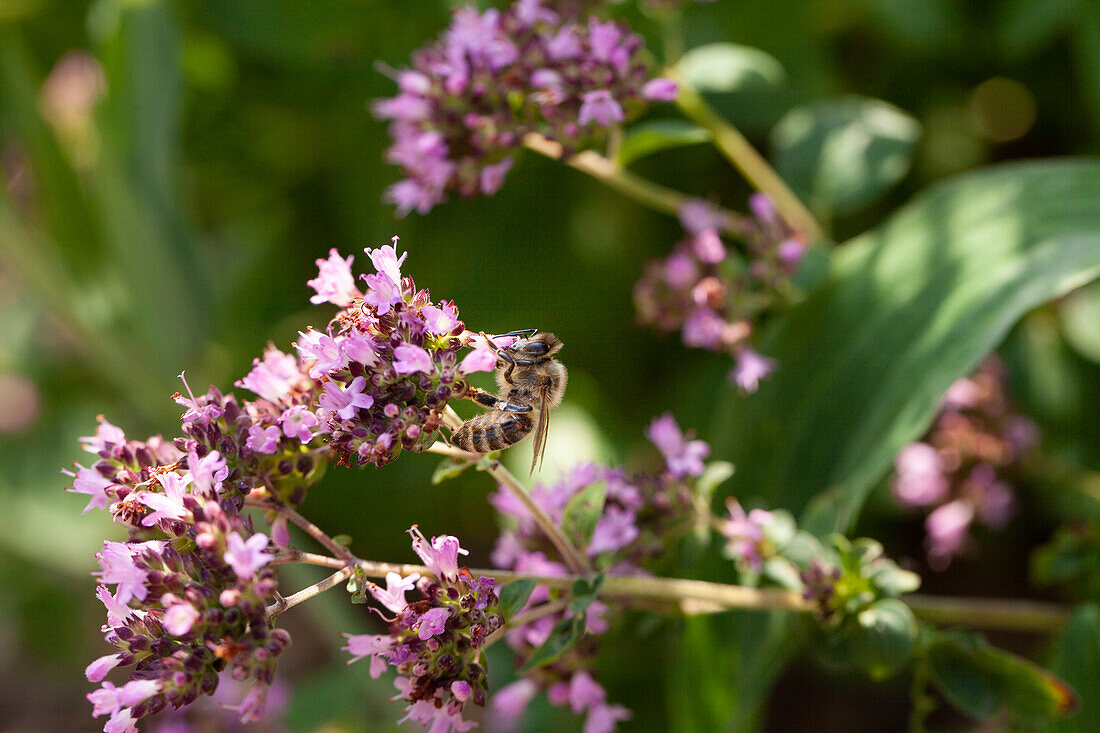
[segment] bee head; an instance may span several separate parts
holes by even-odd
[[[507,348],[518,355],[535,358],[553,355],[564,345],[552,333],[540,332],[527,339],[523,339]]]

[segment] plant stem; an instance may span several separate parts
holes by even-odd
[[[496,479],[498,483],[514,494],[531,515],[537,525],[553,544],[571,571],[579,575],[590,573],[592,569],[588,560],[571,542],[543,509],[530,496],[526,490],[519,482],[499,461],[494,459],[486,464],[481,461],[482,456],[440,443],[435,443],[427,449],[431,452],[459,459],[477,461],[477,468],[488,473]],[[443,414],[445,424],[454,431],[463,423],[461,419],[448,405]]]
[[[632,200],[656,211],[676,216],[684,205],[694,198],[647,180],[625,169],[612,160],[590,150],[582,151],[567,158],[562,145],[537,133],[528,133],[524,138],[525,147],[555,160],[562,160],[571,167],[588,174]],[[721,207],[711,204],[714,209],[722,214],[727,223],[726,232],[739,236],[743,234],[743,217]]]
[[[287,505],[264,501],[246,500],[247,505],[276,512],[283,515],[335,555],[339,556],[342,565],[355,565],[359,560],[349,549],[336,542],[322,530],[296,511]]]
[[[601,598],[615,598],[623,600],[674,602],[684,614],[693,615],[739,609],[754,610],[784,610],[800,612],[812,611],[814,606],[795,591],[769,588],[764,589],[694,580],[645,576],[606,576],[598,594]],[[1069,616],[1063,607],[1053,604],[1021,600],[930,596],[911,594],[900,597],[917,616],[932,623],[965,625],[971,628],[1036,633],[1058,632]],[[492,577],[502,584],[521,579],[531,579],[548,588],[568,589],[583,576],[571,575],[549,576],[495,569],[469,569],[473,575]],[[427,567],[419,565],[358,561],[365,576],[381,578],[391,571],[406,576],[412,573],[432,574]],[[302,553],[302,561],[329,567],[342,567],[339,559]]]
[[[769,164],[752,146],[739,131],[710,107],[700,94],[681,80],[680,89],[675,102],[686,116],[712,133],[716,145],[723,154],[745,177],[756,188],[767,195],[785,220],[808,237],[811,243],[823,239],[822,229],[814,217]]]
[[[351,567],[344,567],[328,577],[310,586],[287,597],[280,597],[278,601],[266,608],[269,617],[272,621],[279,615],[290,608],[315,596],[337,585],[351,575],[353,571]]]
[[[962,625],[989,630],[1047,633],[1056,632],[1067,622],[1068,614],[1064,608],[1053,604],[1012,599],[964,598],[920,595],[914,594],[900,597],[916,615],[929,622],[939,625]]]

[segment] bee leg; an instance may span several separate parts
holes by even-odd
[[[508,412],[527,412],[532,410],[531,406],[509,402],[498,398],[491,394],[475,387],[471,387],[466,396],[473,400],[478,404],[488,408]]]

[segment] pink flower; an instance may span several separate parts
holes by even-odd
[[[188,456],[188,465],[195,488],[193,493],[201,495],[214,496],[221,488],[221,484],[228,476],[228,467],[225,460],[218,451],[211,451],[200,459],[193,448]]]
[[[70,491],[89,495],[91,499],[82,512],[83,515],[93,508],[105,509],[111,500],[105,490],[115,483],[104,477],[98,470],[91,468],[86,468],[78,464],[73,464],[79,469],[75,475],[67,471],[61,471],[74,478],[73,486]]]
[[[303,361],[307,362],[314,361],[308,372],[311,378],[318,379],[328,373],[341,369],[347,362],[338,342],[326,334],[312,329],[299,333],[301,339],[295,345]]]
[[[498,714],[507,718],[518,718],[525,710],[538,689],[534,682],[525,677],[502,688],[495,693],[492,699],[492,709]]]
[[[368,588],[378,601],[395,613],[401,613],[408,605],[405,596],[406,592],[415,587],[415,583],[420,577],[419,573],[415,573],[403,578],[398,573],[388,572],[385,579],[387,586],[385,590],[373,583],[368,583]]]
[[[772,521],[772,513],[761,509],[752,509],[747,516],[737,499],[730,497],[726,502],[730,518],[723,523],[720,533],[728,539],[728,551],[730,555],[746,563],[756,572],[760,571],[763,561],[760,546],[765,536],[764,527]]]
[[[938,452],[934,447],[922,442],[916,442],[905,445],[894,458],[895,474],[891,482],[891,488],[898,501],[904,505],[913,507],[931,505],[939,502],[946,497],[949,486],[943,471],[942,461]]]
[[[722,345],[722,341],[727,325],[725,320],[709,307],[701,307],[692,311],[685,320],[682,333],[684,345],[712,350],[718,350]]]
[[[707,229],[697,234],[692,243],[692,248],[699,260],[705,263],[714,264],[721,262],[726,258],[726,252],[716,229]]]
[[[458,325],[457,310],[453,304],[444,302],[441,307],[430,305],[424,307],[421,312],[425,323],[425,327],[429,333],[442,336],[451,332]]]
[[[682,477],[687,475],[700,476],[704,469],[703,459],[709,455],[710,449],[706,442],[699,440],[688,440],[679,427],[671,413],[667,413],[652,422],[646,433],[647,437],[656,445],[665,458],[668,469],[675,477]]]
[[[282,432],[279,427],[274,425],[265,427],[261,424],[255,423],[249,427],[249,435],[245,444],[247,448],[262,454],[271,454],[276,452]]]
[[[413,537],[412,548],[438,579],[453,582],[458,576],[458,554],[468,554],[467,550],[462,549],[457,538],[447,535],[432,538],[430,544],[419,530],[415,525],[407,531]]]
[[[317,278],[307,281],[307,285],[315,289],[317,293],[310,298],[311,303],[316,304],[329,302],[341,307],[346,307],[352,300],[360,294],[355,285],[351,269],[351,265],[354,259],[351,255],[345,259],[341,258],[334,247],[330,252],[328,259],[317,259],[316,263],[319,269],[319,274]]]
[[[136,496],[137,500],[154,511],[142,519],[142,525],[147,527],[152,526],[162,519],[170,519],[177,520],[182,519],[190,513],[183,504],[186,488],[191,482],[191,475],[181,475],[172,471],[156,475],[158,480],[164,490],[164,494],[145,491],[139,491]]]
[[[497,363],[497,358],[496,353],[487,347],[478,347],[465,356],[459,365],[458,369],[460,373],[465,374],[481,371],[493,371]]]
[[[585,93],[582,98],[582,103],[578,113],[578,124],[585,125],[593,122],[606,127],[612,124],[622,122],[624,118],[624,113],[621,106],[612,96],[610,90],[598,90]]]
[[[99,682],[114,668],[122,661],[122,654],[111,654],[99,658],[89,664],[85,671],[87,679],[92,682]],[[92,699],[90,694],[88,699]]]
[[[395,248],[399,240],[396,236],[392,238],[393,246],[385,245],[380,248],[374,249],[368,248],[364,250],[369,256],[377,272],[386,275],[392,283],[400,283],[401,278],[400,267],[406,258],[408,253],[403,253],[398,259]]]
[[[615,728],[618,722],[629,719],[632,714],[628,709],[620,705],[609,705],[605,704],[596,707],[589,712],[583,727],[583,733],[611,733]]]
[[[721,231],[730,228],[729,217],[717,207],[703,199],[691,199],[682,205],[677,213],[682,226],[689,234],[697,235],[709,229],[713,229]]]
[[[607,552],[613,552],[627,546],[637,538],[639,533],[634,512],[622,509],[615,505],[608,505],[597,523],[587,549],[587,554],[592,557]]]
[[[421,347],[410,344],[404,343],[397,346],[394,351],[395,359],[393,365],[394,370],[400,374],[407,374],[417,372],[432,373],[434,369],[429,353]]]
[[[966,539],[969,527],[974,517],[974,508],[969,502],[959,499],[943,505],[931,512],[926,520],[927,541],[930,565],[936,569],[943,569],[950,563],[951,557],[961,550]]]
[[[253,362],[253,369],[243,378],[237,381],[236,385],[247,389],[272,402],[276,402],[289,393],[295,380],[302,378],[295,358],[270,346],[265,351],[262,361],[256,358]]]
[[[88,436],[77,438],[83,445],[84,449],[92,453],[97,454],[112,444],[123,444],[126,439],[123,431],[110,423],[100,415],[99,418],[95,436]]]
[[[679,85],[676,81],[665,78],[655,78],[646,83],[642,89],[642,93],[645,98],[654,101],[670,102],[675,101],[678,93]]]
[[[166,608],[161,624],[170,635],[181,636],[189,632],[195,622],[200,616],[199,612],[188,602],[181,602]]]
[[[284,435],[289,438],[296,439],[302,443],[307,443],[312,439],[313,435],[310,428],[316,427],[319,423],[317,416],[303,405],[296,405],[283,412],[279,419]]]
[[[421,616],[417,628],[418,639],[426,640],[441,633],[445,630],[445,624],[451,613],[450,609],[446,607],[431,608]]]
[[[480,170],[479,179],[480,187],[483,194],[487,195],[491,195],[500,190],[508,173],[514,164],[514,159],[510,157],[506,157],[497,163],[487,165]]]
[[[242,539],[239,533],[233,532],[227,536],[227,547],[224,557],[225,561],[231,566],[239,578],[248,579],[258,570],[275,558],[272,554],[264,552],[268,544],[268,538],[264,533],[253,534],[247,541]]]
[[[394,644],[393,637],[388,635],[352,635],[344,633],[349,644],[341,649],[348,652],[353,656],[346,664],[350,664],[368,656],[372,657],[370,672],[371,677],[376,679],[384,672],[387,666],[386,656],[392,651]]]
[[[754,350],[746,346],[739,350],[735,367],[730,374],[730,378],[744,393],[752,393],[757,391],[760,381],[776,369],[776,360],[761,355]]]
[[[586,672],[582,670],[573,674],[569,684],[568,700],[571,710],[577,714],[604,703],[606,699],[606,691]]]
[[[364,296],[364,303],[375,306],[380,316],[388,313],[394,305],[403,302],[401,289],[397,281],[393,281],[386,274],[368,274],[363,277],[369,289]]]
[[[126,604],[133,598],[143,601],[147,597],[148,591],[144,584],[148,571],[135,565],[133,552],[130,545],[118,542],[104,541],[104,550],[95,555],[102,569],[97,573],[102,583],[110,584],[117,583],[116,596],[120,604]]]
[[[373,396],[362,393],[367,384],[365,376],[358,376],[346,387],[337,382],[327,382],[319,400],[320,405],[326,409],[337,414],[346,421],[354,418],[358,409],[371,407],[374,402]]]

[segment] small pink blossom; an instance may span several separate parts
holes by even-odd
[[[149,591],[144,584],[147,575],[147,571],[135,565],[133,552],[130,545],[118,542],[104,541],[104,550],[95,555],[101,567],[101,571],[92,574],[98,575],[101,583],[112,584],[117,583],[116,596],[119,603],[126,604],[133,598],[144,601]]]
[[[102,681],[106,674],[116,667],[122,660],[122,655],[118,653],[104,656],[97,659],[87,666],[85,673],[88,680],[92,682],[98,682]]]
[[[905,506],[925,506],[937,503],[946,497],[949,486],[943,471],[944,467],[938,451],[932,446],[922,442],[914,442],[903,447],[894,458],[895,474],[891,482],[891,488],[896,498]]]
[[[492,195],[501,189],[504,183],[506,176],[513,166],[514,162],[513,158],[509,157],[505,157],[497,163],[484,166],[479,174],[479,182],[482,193],[486,195]]]
[[[108,445],[117,445],[125,442],[125,435],[123,430],[109,422],[100,414],[97,418],[98,423],[95,435],[78,438],[86,451],[96,454],[106,449]]]
[[[304,362],[313,362],[309,369],[308,373],[311,378],[318,379],[327,374],[340,369],[347,364],[347,360],[338,342],[327,334],[315,330],[311,328],[304,332],[299,332],[301,338],[295,345],[301,357]]]
[[[722,262],[726,257],[726,251],[716,229],[707,229],[697,234],[692,243],[692,248],[699,260],[705,263],[714,264]]]
[[[582,670],[573,674],[569,684],[568,698],[570,707],[573,712],[578,714],[604,703],[606,699],[606,691],[586,672]]]
[[[266,427],[259,423],[255,423],[249,427],[248,437],[245,443],[246,447],[256,452],[264,454],[272,454],[276,452],[282,432],[278,426],[271,425]]]
[[[394,370],[400,374],[407,374],[417,372],[432,373],[434,369],[430,354],[421,347],[405,343],[397,346],[394,351],[395,359],[393,365]]]
[[[682,477],[687,475],[700,476],[704,469],[703,460],[710,454],[710,448],[703,440],[689,440],[683,433],[671,413],[667,413],[652,422],[646,432],[647,437],[656,445],[665,458],[668,469],[675,477]]]
[[[605,127],[624,121],[624,112],[609,90],[598,90],[584,93],[581,106],[578,113],[578,124],[585,125],[594,122]]]
[[[365,376],[358,376],[349,384],[345,386],[338,382],[332,381],[326,383],[320,398],[319,402],[322,407],[337,414],[345,420],[352,420],[360,408],[366,409],[374,404],[373,396],[363,393],[367,383]]]
[[[478,347],[466,355],[460,363],[458,369],[460,373],[465,374],[481,371],[493,371],[496,367],[497,361],[497,357],[495,352],[487,347]]]
[[[679,88],[679,83],[671,79],[663,78],[656,78],[647,82],[642,89],[642,93],[645,98],[653,101],[670,102],[675,101]]]
[[[136,496],[137,500],[153,511],[142,519],[142,525],[147,527],[152,526],[162,519],[179,520],[187,517],[190,513],[184,505],[183,500],[186,494],[186,490],[191,481],[191,474],[181,475],[173,471],[157,474],[158,481],[164,490],[164,494],[147,491],[139,491]]]
[[[228,476],[228,467],[225,460],[218,451],[211,451],[200,459],[193,448],[189,453],[188,464],[194,486],[194,493],[201,495],[212,496],[220,490],[222,483]]]
[[[190,603],[181,602],[168,607],[165,611],[162,621],[163,628],[170,634],[176,636],[182,636],[190,631],[193,625],[201,615]]]
[[[369,289],[364,296],[364,303],[375,306],[380,316],[388,313],[393,306],[403,302],[403,295],[398,281],[391,280],[386,274],[368,274],[363,277]]]
[[[582,729],[582,733],[611,733],[615,728],[618,722],[626,720],[633,716],[625,706],[602,704],[589,711]]]
[[[638,537],[639,533],[634,512],[620,508],[614,505],[608,505],[596,525],[587,549],[588,556],[595,557],[606,552],[614,552],[628,545]]]
[[[245,377],[237,381],[236,385],[247,389],[272,402],[276,402],[289,393],[295,382],[301,375],[295,358],[269,346],[262,359],[254,359],[253,368]]]
[[[369,672],[372,678],[377,679],[386,669],[388,665],[387,656],[392,650],[394,646],[393,637],[388,635],[352,635],[344,633],[349,644],[341,649],[347,651],[353,656],[346,664],[350,664],[368,656],[372,657]]]
[[[941,570],[949,564],[952,557],[961,550],[965,542],[969,527],[974,517],[974,508],[969,502],[959,499],[943,505],[932,511],[926,519],[927,542],[929,554],[929,561],[933,568]]]
[[[307,443],[314,437],[310,429],[319,425],[319,421],[316,415],[303,405],[296,405],[283,412],[279,419],[283,433],[286,437],[297,440],[303,443]]]
[[[736,364],[729,377],[744,393],[752,393],[758,390],[760,381],[773,372],[776,367],[776,360],[763,356],[747,346],[740,349],[736,358]]]
[[[224,557],[225,561],[231,566],[239,578],[246,579],[251,577],[261,568],[274,559],[273,555],[264,551],[268,545],[268,538],[264,533],[253,534],[246,542],[239,533],[233,532],[227,536],[227,547]]]
[[[315,295],[311,296],[310,302],[314,304],[329,302],[340,307],[345,307],[350,304],[353,298],[361,296],[355,285],[351,267],[354,257],[349,255],[346,259],[341,258],[337,250],[333,247],[327,259],[317,259],[316,263],[319,269],[319,274],[317,278],[307,281],[307,285],[317,291]]]
[[[94,508],[106,509],[111,500],[110,496],[106,493],[106,489],[115,483],[106,478],[97,470],[93,468],[86,468],[78,464],[74,464],[78,469],[76,474],[66,471],[61,472],[74,478],[73,485],[69,491],[88,495],[91,497],[89,502],[81,512],[83,514]]]
[[[431,608],[420,617],[417,627],[418,638],[422,640],[426,640],[441,633],[445,630],[445,625],[451,613],[450,609],[446,607]]]
[[[453,303],[444,302],[438,307],[431,305],[424,306],[421,312],[428,332],[432,334],[441,336],[447,334],[454,330],[458,323],[457,310]]]
[[[385,579],[387,587],[383,589],[375,583],[369,583],[367,587],[378,601],[395,613],[399,613],[405,609],[408,604],[405,597],[405,593],[415,587],[415,583],[420,577],[419,573],[414,573],[406,577],[402,577],[398,573],[388,572]]]
[[[468,554],[467,550],[461,548],[457,538],[447,535],[432,538],[430,544],[415,525],[407,531],[413,537],[412,548],[437,578],[450,582],[454,581],[458,574],[458,554]]]
[[[518,718],[526,709],[528,705],[538,691],[536,684],[529,679],[523,678],[498,690],[492,697],[492,709],[498,714],[507,718]]]
[[[374,249],[368,248],[364,250],[370,258],[377,272],[386,275],[393,283],[399,283],[401,279],[400,267],[407,257],[407,251],[398,258],[396,248],[399,238],[395,236],[392,240],[393,245],[385,245]]]

